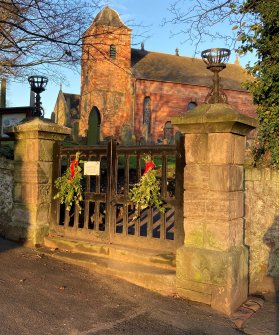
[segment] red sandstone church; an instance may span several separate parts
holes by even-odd
[[[81,70],[81,95],[63,93],[61,89],[54,110],[55,122],[72,127],[74,138],[78,138],[89,144],[95,144],[110,136],[114,136],[119,142],[131,141],[156,142],[163,140],[170,142],[175,134],[170,121],[172,116],[182,115],[193,109],[204,102],[212,84],[212,73],[206,69],[206,64],[200,59],[180,56],[177,49],[174,55],[155,52],[145,50],[143,43],[140,50],[131,48],[131,29],[124,24],[116,11],[106,6],[96,17],[84,35]],[[255,107],[252,102],[252,97],[240,84],[250,78],[237,61],[233,64],[229,64],[221,73],[222,85],[228,99],[228,103],[240,112],[249,116],[255,117]]]

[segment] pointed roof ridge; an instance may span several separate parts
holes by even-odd
[[[183,55],[178,57],[176,55],[159,52],[131,48],[132,55],[131,62],[133,76],[138,79],[151,80],[196,85],[210,87],[212,84],[212,73],[206,69],[206,65],[202,59]],[[226,64],[227,68],[221,72],[222,84],[224,89],[236,90],[241,91],[247,91],[241,85],[242,82],[253,79],[242,67],[232,63]]]
[[[108,26],[120,28],[120,27],[124,27],[128,29],[130,29],[125,25],[121,19],[119,14],[113,9],[108,6],[106,6],[98,13],[93,21],[93,25],[98,26]]]

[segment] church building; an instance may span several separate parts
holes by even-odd
[[[70,125],[75,124],[75,133],[78,125],[79,138],[85,143],[94,144],[112,136],[122,143],[126,140],[140,142],[158,142],[163,141],[172,142],[175,131],[171,123],[171,117],[184,114],[193,109],[198,105],[204,103],[212,85],[212,73],[208,70],[202,59],[181,56],[176,49],[173,55],[145,50],[144,44],[140,49],[131,48],[131,29],[123,23],[118,13],[109,7],[105,7],[95,18],[83,37],[82,61],[81,66],[81,89],[80,96],[76,95],[66,94],[60,91],[54,111],[55,121],[61,124]],[[220,73],[222,87],[228,98],[228,103],[240,112],[252,117],[256,116],[251,94],[242,87],[242,83],[249,80],[249,76],[237,61],[233,64],[227,64],[226,68]],[[71,103],[66,100],[75,101],[74,114],[71,108]]]

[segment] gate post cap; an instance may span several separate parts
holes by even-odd
[[[55,135],[56,139],[61,136],[61,141],[67,135],[71,134],[71,129],[67,127],[58,124],[39,117],[29,119],[25,119],[16,125],[4,128],[5,133],[13,136],[13,135],[17,138],[26,137],[30,137],[26,134],[30,134],[30,136],[35,138],[43,136],[45,138]]]
[[[232,133],[245,136],[252,130],[257,127],[257,120],[240,113],[231,106],[223,103],[217,103],[215,104],[201,104],[194,109],[181,116],[177,116],[170,118],[173,125],[178,127],[181,132],[186,134],[195,133]]]

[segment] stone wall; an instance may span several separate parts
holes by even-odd
[[[274,279],[279,277],[279,171],[267,169],[246,169],[245,172],[245,233],[245,242],[249,247],[250,255],[249,253],[250,293],[256,293],[273,292],[276,288]]]
[[[11,220],[2,227],[2,235],[9,239],[17,241],[23,241],[34,245],[43,243],[44,236],[47,234],[52,217],[51,207],[53,196],[52,192],[53,176],[54,152],[56,152],[58,143],[64,139],[66,135],[70,135],[70,129],[50,122],[48,120],[37,117],[25,121],[17,125],[9,127],[8,132],[15,135],[14,168],[14,188],[13,197],[14,201],[11,213]]]
[[[5,223],[9,223],[11,219],[11,215],[13,204],[13,193],[14,181],[13,177],[14,163],[12,160],[9,160],[4,157],[0,157],[0,234],[1,232],[1,228]]]
[[[239,113],[228,104],[206,104],[198,106],[195,110],[188,112],[185,116],[172,118],[172,123],[178,127],[182,133],[185,133],[185,146],[186,166],[184,172],[184,222],[185,238],[184,245],[176,251],[176,281],[178,294],[185,298],[209,304],[216,310],[229,315],[247,299],[248,289],[248,250],[244,243],[244,205],[243,168],[245,143],[245,135],[255,127],[257,121]]]

